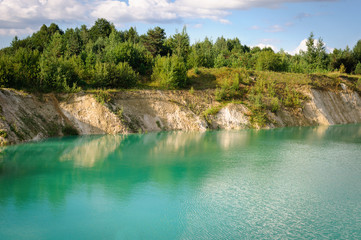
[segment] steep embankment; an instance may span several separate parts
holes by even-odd
[[[255,123],[251,121],[252,112],[246,105],[239,103],[222,104],[215,100],[214,90],[190,91],[163,91],[157,90],[121,91],[112,93],[107,102],[102,104],[95,100],[95,94],[88,93],[66,94],[49,94],[37,96],[9,89],[0,89],[0,144],[10,144],[70,134],[77,132],[82,135],[93,134],[123,134],[135,132],[144,132],[168,130],[203,131],[210,129],[239,129],[257,127]],[[354,123],[361,122],[361,99],[358,93],[350,90],[345,87],[338,91],[310,89],[303,90],[303,94],[307,96],[307,100],[303,102],[301,108],[288,108],[282,107],[274,113],[265,109],[265,115],[268,120],[264,128],[292,126],[324,125]]]

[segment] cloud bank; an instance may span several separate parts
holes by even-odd
[[[75,24],[80,23],[92,23],[98,18],[105,18],[117,24],[133,22],[158,23],[181,22],[190,19],[207,19],[217,21],[223,23],[229,23],[226,17],[230,15],[233,10],[244,10],[257,7],[272,8],[276,8],[286,3],[307,2],[329,2],[338,0],[278,0],[274,1],[262,0],[229,0],[225,1],[219,0],[130,0],[127,1],[123,0],[0,0],[0,34],[10,34],[28,32],[32,29],[38,29],[41,24],[53,22]],[[276,27],[273,31],[280,31]]]

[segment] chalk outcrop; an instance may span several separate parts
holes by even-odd
[[[102,104],[96,101],[93,93],[60,94],[56,95],[52,94],[34,95],[18,91],[6,89],[0,89],[0,144],[10,144],[66,135],[71,130],[76,130],[80,135],[99,134],[125,134],[137,132],[166,131],[176,130],[189,131],[204,131],[208,129],[242,129],[254,127],[251,123],[251,112],[245,105],[238,103],[233,103],[222,105],[214,99],[214,92],[210,90],[196,91],[192,92],[186,91],[163,91],[157,90],[121,91],[113,93],[109,102]],[[280,109],[276,113],[266,112],[266,116],[270,120],[266,127],[268,128],[292,126],[328,125],[354,123],[361,123],[361,99],[359,94],[344,87],[337,91],[309,89],[303,94],[308,95],[308,100],[304,102],[302,108]],[[207,109],[221,109],[209,116],[204,115]]]

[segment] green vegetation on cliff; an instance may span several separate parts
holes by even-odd
[[[54,23],[49,26],[43,25],[39,31],[28,37],[21,40],[15,37],[10,47],[0,50],[0,87],[5,87],[40,92],[73,92],[82,89],[115,88],[151,88],[174,89],[192,87],[196,89],[217,88],[218,99],[228,100],[240,97],[246,93],[240,85],[248,86],[253,84],[247,76],[254,80],[268,78],[275,80],[277,84],[284,83],[288,85],[290,80],[294,82],[310,84],[314,81],[314,73],[325,74],[329,77],[330,72],[353,74],[361,74],[361,40],[352,48],[336,49],[331,53],[327,53],[322,39],[315,40],[312,32],[307,41],[307,50],[293,56],[283,51],[275,52],[270,48],[251,47],[242,44],[238,38],[232,39],[218,38],[213,42],[207,38],[191,45],[186,29],[167,37],[164,29],[157,27],[150,29],[146,34],[139,36],[135,28],[124,31],[117,31],[113,24],[104,19],[98,19],[93,26],[89,29],[84,25],[79,28],[62,30]],[[223,74],[232,80],[219,82],[218,76]],[[262,91],[253,91],[257,102]],[[320,82],[316,87],[322,86],[326,83]],[[277,105],[272,96],[270,101]],[[240,72],[235,75],[231,72]]]

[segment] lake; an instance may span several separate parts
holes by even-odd
[[[169,132],[111,136],[68,137],[6,147],[0,152],[0,239],[265,239],[296,238],[319,239],[328,238],[361,239],[361,124],[351,125],[289,128],[266,130],[214,131],[199,133]]]

